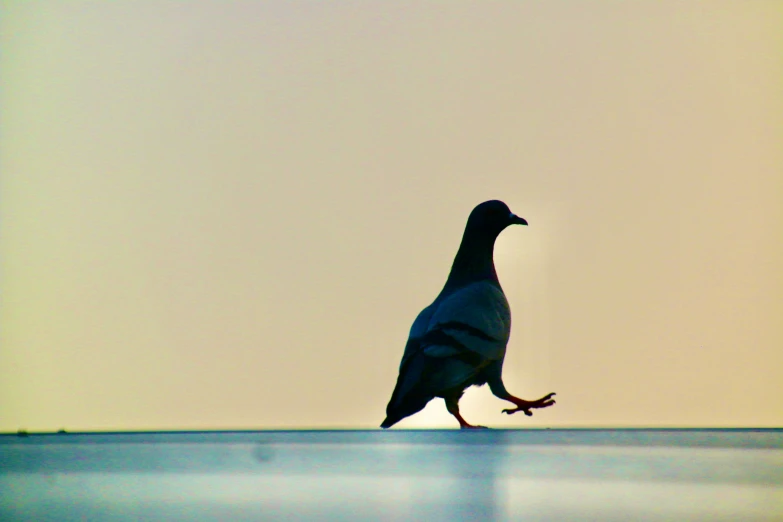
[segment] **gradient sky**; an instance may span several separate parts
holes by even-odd
[[[378,427],[390,398],[410,323],[442,288],[471,207],[486,199],[501,198],[531,225],[505,230],[496,246],[496,265],[515,320],[503,377],[510,392],[529,399],[557,391],[558,406],[525,417],[500,415],[506,404],[484,388],[469,390],[460,404],[468,421],[491,426],[783,426],[783,1],[363,2],[131,2],[57,1],[1,1],[0,54],[0,430]],[[399,427],[457,427],[440,399]]]

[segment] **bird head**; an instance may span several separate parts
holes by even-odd
[[[468,220],[468,228],[476,233],[495,237],[507,227],[511,225],[528,225],[527,221],[513,213],[504,202],[497,200],[491,200],[482,203],[476,206],[471,213]]]

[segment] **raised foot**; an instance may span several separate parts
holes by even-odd
[[[532,416],[531,409],[545,408],[555,404],[555,400],[551,398],[555,395],[555,393],[551,393],[535,401],[527,401],[517,398],[513,398],[511,401],[515,403],[517,407],[512,409],[504,409],[502,412],[510,415],[519,411],[523,411],[528,416]]]

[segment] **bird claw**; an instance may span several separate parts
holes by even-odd
[[[527,416],[532,416],[532,412],[529,410],[530,409],[517,407],[518,408],[510,409],[503,409],[501,413],[505,413],[509,415],[513,414],[519,411],[523,411]]]
[[[479,425],[465,425],[460,427],[462,429],[489,429],[488,427]]]
[[[555,404],[555,400],[551,398],[556,394],[553,392],[535,401],[521,401],[517,403],[517,407],[512,409],[503,409],[502,412],[510,415],[520,411],[524,412],[526,416],[532,416],[533,414],[530,409],[545,408]]]

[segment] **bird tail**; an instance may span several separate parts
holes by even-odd
[[[393,393],[386,409],[386,417],[380,428],[387,429],[401,420],[422,410],[434,397],[423,378],[426,371],[427,361],[423,356],[411,358],[401,371]]]
[[[389,428],[398,422],[401,419],[388,416],[387,416],[383,422],[381,423],[380,427],[384,429],[388,429]]]
[[[385,429],[389,428],[407,416],[409,416],[401,412],[397,404],[395,404],[396,400],[396,396],[393,396],[388,405],[386,410],[386,417],[379,427]]]
[[[389,428],[403,419],[420,411],[423,409],[432,397],[429,397],[424,400],[420,400],[402,405],[402,408],[388,408],[386,417],[379,427],[385,429]]]

